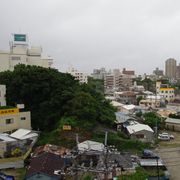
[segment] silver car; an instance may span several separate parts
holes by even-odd
[[[162,136],[158,136],[158,140],[167,141],[171,140],[169,139],[171,138],[167,135],[160,135]]]

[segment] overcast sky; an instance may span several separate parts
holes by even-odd
[[[74,68],[80,71],[87,71],[89,74],[93,72],[93,69],[99,69],[104,66],[107,70],[112,69],[120,69],[120,73],[124,67],[127,70],[134,70],[137,75],[146,73],[151,74],[156,67],[164,71],[165,67],[165,60],[169,58],[175,58],[180,64],[180,0],[50,0],[1,0],[0,11],[0,50],[9,51],[9,41],[13,41],[11,33],[23,33],[28,35],[29,39],[29,47],[34,46],[43,46],[42,58],[46,58],[49,54],[54,60],[53,67],[62,72],[66,72],[68,68],[68,64],[72,64]]]

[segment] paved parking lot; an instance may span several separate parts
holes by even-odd
[[[171,180],[179,180],[180,178],[180,134],[179,132],[161,131],[158,133],[167,132],[170,134],[174,135],[175,139],[173,139],[169,141],[160,141],[159,144],[160,146],[154,150],[162,159],[166,166],[168,170],[171,175]]]

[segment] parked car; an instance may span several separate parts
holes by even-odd
[[[5,173],[0,173],[0,180],[15,180],[14,176],[3,174]]]
[[[169,135],[160,135],[162,136],[158,136],[159,141],[160,140],[169,141],[170,139]]]
[[[166,135],[170,137],[170,139],[174,139],[174,136],[170,134],[166,133],[161,133],[163,134],[159,134],[159,136]]]

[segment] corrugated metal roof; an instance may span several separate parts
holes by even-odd
[[[164,121],[167,123],[171,123],[180,124],[180,119],[170,118],[168,118]]]
[[[10,137],[17,138],[15,139],[19,139],[24,136],[25,136],[31,132],[31,130],[23,129],[18,129],[18,130],[11,134]]]
[[[131,134],[144,130],[148,131],[153,133],[154,132],[148,125],[142,124],[133,124],[135,125],[130,125],[126,127],[128,130],[130,134]]]
[[[17,140],[13,138],[9,137],[9,135],[5,134],[0,134],[0,138],[2,141],[9,142],[16,142]]]
[[[104,144],[102,143],[91,141],[87,141],[89,140],[85,141],[81,143],[78,144],[78,149],[81,151],[89,150],[98,151],[103,151],[104,147]]]
[[[126,105],[122,106],[122,107],[128,110],[130,110],[136,107],[134,106],[136,105]]]
[[[139,159],[140,166],[158,166],[156,165],[160,166],[164,166],[164,164],[163,164],[161,159],[158,159],[158,162],[157,159]]]

